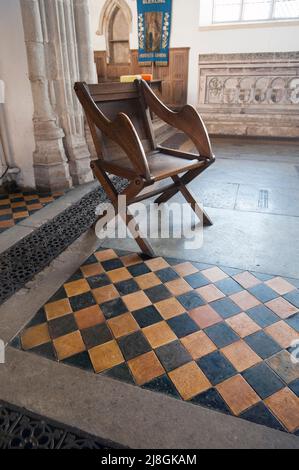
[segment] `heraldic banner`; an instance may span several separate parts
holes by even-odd
[[[139,63],[150,62],[155,62],[159,65],[168,65],[169,55],[169,48],[171,25],[172,0],[137,0],[138,12],[138,26],[139,48],[139,55],[138,57]]]

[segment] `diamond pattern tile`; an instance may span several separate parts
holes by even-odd
[[[299,291],[289,280],[182,260],[158,258],[150,259],[134,253],[126,254],[110,249],[99,249],[83,263],[76,273],[52,296],[13,342],[13,346],[86,371],[100,374],[180,399],[186,400],[195,405],[210,408],[277,429],[298,433],[299,429],[299,365],[292,361],[292,343],[299,340]]]

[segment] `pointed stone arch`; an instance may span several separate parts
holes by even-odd
[[[98,35],[104,35],[106,42],[107,58],[107,62],[110,63],[113,56],[111,48],[111,26],[117,14],[117,13],[121,13],[123,17],[126,22],[128,29],[128,44],[129,42],[129,35],[132,31],[132,13],[131,9],[128,4],[125,0],[106,0],[106,1],[101,11],[100,16],[98,29],[96,33]]]

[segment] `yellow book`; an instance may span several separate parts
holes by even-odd
[[[141,75],[124,75],[120,77],[120,82],[123,83],[129,83],[133,82],[137,79],[141,79]]]

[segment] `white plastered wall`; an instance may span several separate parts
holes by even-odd
[[[10,166],[18,166],[21,170],[18,179],[19,183],[26,187],[34,187],[33,164],[33,153],[35,146],[33,132],[33,105],[30,82],[28,75],[28,69],[26,51],[24,40],[23,28],[19,0],[0,0],[0,79],[4,81],[5,85],[5,102],[3,108],[7,125],[8,140],[10,147],[8,158]]]

